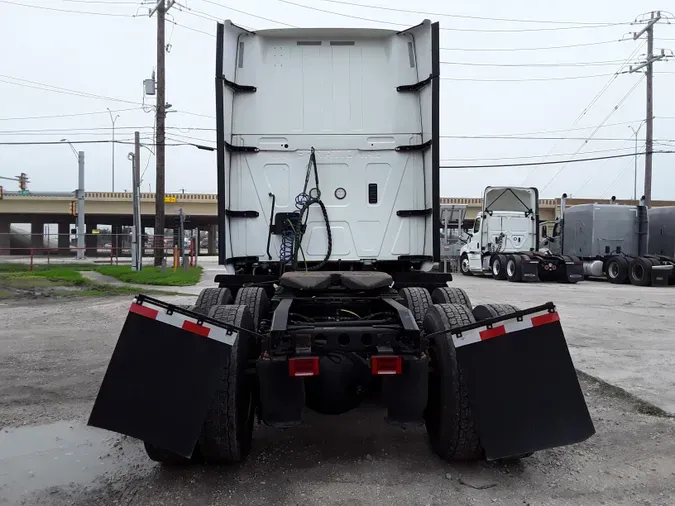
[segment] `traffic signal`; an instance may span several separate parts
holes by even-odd
[[[18,179],[19,181],[19,186],[21,190],[26,190],[28,179],[26,174],[22,172],[19,177]]]
[[[71,201],[70,206],[70,214],[73,216],[77,216],[77,201]]]

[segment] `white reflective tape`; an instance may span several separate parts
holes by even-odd
[[[201,334],[184,327],[185,322],[197,325],[197,319],[175,312],[169,315],[165,309],[158,306],[146,303],[144,306],[151,307],[159,312],[155,319],[161,322],[187,331],[201,336]],[[202,323],[201,327],[204,329],[204,336],[228,345],[233,346],[239,332],[232,331],[206,323]]]
[[[459,334],[452,334],[453,342],[456,348],[468,345],[475,344],[488,339],[531,328],[535,325],[534,320],[539,325],[558,321],[558,316],[557,311],[551,312],[547,310],[542,310],[519,318],[517,317],[497,322],[490,328],[488,326],[480,327]],[[547,320],[549,316],[552,321],[546,321],[542,322],[542,319]],[[503,327],[503,332],[500,332],[500,327]]]
[[[481,341],[480,334],[480,330],[484,330],[481,328],[477,328],[462,333],[461,336],[453,335],[452,336],[455,347],[456,348],[467,345],[476,343]]]

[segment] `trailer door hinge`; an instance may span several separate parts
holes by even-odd
[[[396,88],[398,92],[416,92],[420,90],[429,84],[430,84],[434,76],[431,73],[428,78],[413,84],[407,85],[401,85]]]
[[[432,214],[432,208],[427,209],[405,210],[397,210],[397,216],[404,217],[424,217],[428,216]]]
[[[259,212],[255,210],[234,210],[226,209],[225,213],[227,217],[236,218],[256,218],[259,216]]]
[[[260,151],[258,147],[252,146],[245,146],[233,145],[225,141],[224,140],[224,144],[227,151],[232,152],[254,152],[256,153]]]
[[[229,80],[222,75],[220,78],[226,86],[235,92],[246,92],[250,93],[258,91],[255,86],[247,85],[241,85],[233,82]]]
[[[427,141],[421,144],[409,145],[402,145],[395,148],[396,151],[424,151],[429,148],[430,148],[432,144],[432,140]]]

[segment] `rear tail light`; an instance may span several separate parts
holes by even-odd
[[[371,359],[371,371],[373,375],[397,375],[402,373],[402,358],[399,356],[373,356]]]
[[[289,375],[293,377],[318,376],[319,372],[319,357],[295,357],[289,359],[288,363],[289,365]]]

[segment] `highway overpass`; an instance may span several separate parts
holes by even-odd
[[[70,205],[74,198],[63,194],[56,196],[45,193],[21,195],[16,192],[4,192],[0,202],[0,249],[8,248],[10,229],[12,223],[30,224],[34,234],[33,243],[35,248],[43,247],[45,238],[40,237],[46,224],[58,224],[59,235],[68,236],[75,223],[75,217],[70,215]],[[167,195],[165,227],[171,229],[180,208],[191,218],[186,227],[209,231],[209,250],[214,254],[217,219],[217,194],[197,194],[179,193]],[[104,225],[111,226],[114,235],[123,226],[132,226],[132,215],[131,194],[127,192],[86,192],[85,197],[86,228],[89,233]],[[441,204],[458,204],[467,206],[465,226],[470,226],[481,208],[482,198],[472,198],[450,197],[441,199]],[[141,193],[142,225],[147,228],[154,228],[155,193]],[[555,219],[559,212],[561,199],[540,199],[540,217],[542,221]],[[608,200],[571,198],[567,201],[569,206],[585,203],[600,202],[608,203]],[[675,201],[653,201],[652,206],[675,206]],[[631,200],[617,200],[617,203],[635,203]],[[67,237],[62,240],[63,247],[67,247]]]

